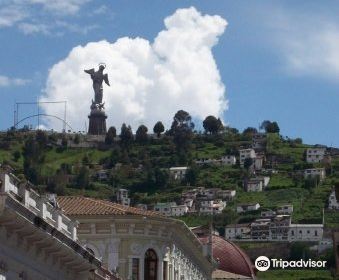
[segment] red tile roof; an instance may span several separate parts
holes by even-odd
[[[137,208],[125,206],[107,201],[92,198],[75,196],[60,196],[56,198],[59,205],[64,211],[66,215],[120,215],[133,215],[152,216],[165,217],[158,213],[157,212],[144,210]]]
[[[252,263],[247,255],[237,246],[233,243],[219,236],[213,235],[212,239],[212,243],[213,257],[219,264],[217,268],[219,270],[227,271],[232,273],[249,277],[253,277],[255,274]],[[207,244],[209,241],[209,236],[199,238],[203,244]]]

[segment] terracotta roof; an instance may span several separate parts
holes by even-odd
[[[212,242],[213,258],[219,263],[217,269],[236,274],[249,277],[250,279],[254,277],[255,273],[251,262],[249,257],[237,246],[233,243],[219,236],[213,235]],[[199,238],[202,243],[206,245],[209,241],[209,236]]]
[[[165,217],[158,213],[157,212],[144,210],[137,208],[125,206],[107,201],[92,198],[75,196],[60,196],[56,198],[59,205],[64,211],[66,215],[133,215],[152,216]]]

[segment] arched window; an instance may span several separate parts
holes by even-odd
[[[158,258],[156,252],[152,249],[148,249],[145,254],[144,267],[144,279],[151,280],[157,280],[157,274]]]

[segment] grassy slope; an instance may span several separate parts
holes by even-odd
[[[321,221],[322,210],[330,192],[333,178],[329,178],[319,187],[311,191],[302,188],[301,182],[297,183],[288,176],[293,168],[293,164],[281,164],[277,166],[279,173],[272,175],[268,190],[260,193],[245,193],[241,186],[241,177],[243,173],[240,169],[228,166],[220,167],[201,167],[196,186],[215,187],[220,187],[224,189],[237,189],[236,200],[228,205],[228,209],[234,209],[237,203],[259,202],[263,208],[272,208],[284,203],[293,203],[294,207],[293,221],[297,222],[305,219],[310,221],[317,220]],[[110,155],[111,151],[101,151],[94,149],[68,149],[60,153],[54,148],[47,151],[43,168],[43,175],[51,175],[64,163],[75,165],[81,165],[83,157],[87,156],[92,164],[96,164]],[[192,154],[194,158],[216,158],[225,154],[226,149],[233,147],[238,148],[243,145],[248,145],[250,141],[237,141],[226,139],[221,143],[217,144],[207,138],[206,140],[195,142],[195,148]],[[130,158],[135,159],[140,158],[141,152],[148,151],[153,165],[161,167],[168,167],[172,153],[172,146],[168,143],[155,143],[145,146],[133,145],[130,151]],[[304,151],[309,146],[302,144],[291,144],[281,140],[277,134],[270,134],[268,138],[268,149],[270,153],[293,159],[296,164],[302,164]],[[143,202],[154,201],[168,201],[179,197],[183,187],[178,189],[154,190],[143,198]],[[67,189],[67,194],[82,194],[100,197],[110,197],[113,192],[112,188],[106,184],[95,183],[95,190],[87,190]],[[16,150],[22,151],[22,144],[12,141],[10,151],[0,150],[0,162],[7,159],[14,167],[22,170],[22,157],[14,163],[12,153]],[[338,214],[331,212],[326,212],[325,222],[332,227],[338,226]],[[125,176],[123,182],[126,187],[143,175],[135,174],[135,176]],[[185,218],[189,224],[197,224],[196,218]],[[333,166],[339,167],[339,159],[333,160]]]

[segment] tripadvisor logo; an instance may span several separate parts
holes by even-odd
[[[270,259],[265,256],[259,256],[255,261],[255,266],[257,270],[261,271],[265,271],[269,269],[270,267]]]
[[[269,269],[270,267],[275,268],[283,268],[281,269],[290,268],[325,268],[327,261],[315,261],[310,259],[306,260],[301,259],[299,260],[286,261],[281,259],[270,259],[265,256],[259,256],[255,261],[255,266],[258,271],[265,271]]]

